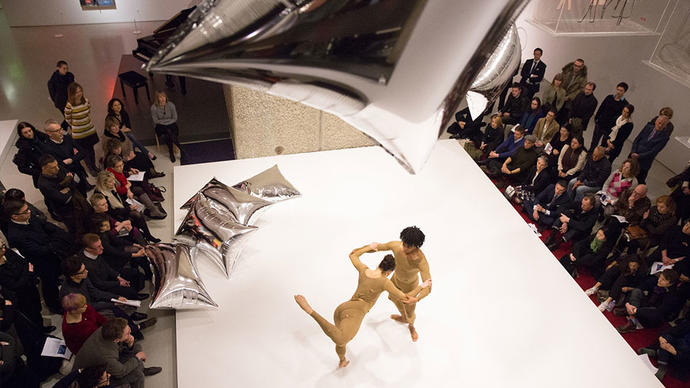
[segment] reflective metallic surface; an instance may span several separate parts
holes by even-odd
[[[214,307],[218,307],[208,293],[200,277],[193,259],[194,250],[184,245],[155,244],[146,247],[146,252],[154,267],[154,273],[153,286],[155,290],[150,307],[152,309],[192,309]]]
[[[301,194],[281,173],[277,165],[274,166],[252,177],[233,186],[233,187],[271,202],[276,202],[300,196]]]
[[[201,4],[178,33],[149,63],[148,71],[190,76],[247,87],[292,100],[334,114],[377,141],[411,173],[421,169],[445,125],[456,111],[487,61],[528,0],[404,0],[302,0],[207,0]]]
[[[198,191],[208,198],[216,201],[221,204],[232,213],[236,221],[244,225],[248,225],[257,211],[272,203],[250,194],[246,191],[239,190],[228,186],[214,178]],[[196,195],[185,203],[181,208],[186,208],[191,206],[198,197]]]

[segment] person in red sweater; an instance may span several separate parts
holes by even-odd
[[[85,296],[81,294],[70,293],[62,298],[62,305],[64,312],[62,327],[62,332],[67,346],[73,354],[77,354],[83,344],[93,332],[97,330],[108,319],[99,313],[91,306],[87,304]]]

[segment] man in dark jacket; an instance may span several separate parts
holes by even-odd
[[[637,160],[640,166],[640,171],[637,177],[639,183],[645,183],[647,175],[657,154],[665,147],[669,140],[669,136],[665,129],[668,124],[670,119],[664,115],[659,115],[653,123],[648,123],[634,140],[631,152],[629,156]]]
[[[503,124],[515,124],[519,123],[524,113],[530,108],[530,99],[523,94],[521,85],[517,83],[513,83],[511,93],[508,97],[502,110],[501,109]]]
[[[686,380],[690,371],[690,319],[684,319],[674,327],[671,328],[659,336],[657,343],[649,347],[638,349],[638,354],[647,354],[652,357],[657,358],[658,368],[656,375],[659,380],[662,380],[668,368],[671,368],[671,375],[677,379]]]
[[[650,289],[644,290],[637,288],[633,289],[630,294],[629,300],[625,305],[628,320],[627,324],[617,328],[620,333],[625,333],[633,331],[639,328],[652,328],[657,327],[666,322],[674,320],[677,316],[684,303],[677,290],[676,284],[679,278],[678,273],[672,269],[666,269],[660,273],[655,286]],[[643,292],[646,291],[647,295]]]
[[[524,140],[523,147],[518,148],[513,154],[506,159],[501,168],[502,177],[512,183],[521,182],[529,172],[532,166],[536,165],[537,155],[534,146],[536,139],[534,135],[527,135]]]
[[[587,82],[583,91],[578,94],[573,100],[569,112],[569,117],[568,121],[573,127],[573,137],[580,136],[587,128],[589,121],[596,109],[598,102],[593,93],[596,87],[595,82]]]
[[[44,131],[50,137],[41,145],[43,153],[53,155],[61,168],[77,176],[78,178],[77,186],[84,196],[88,191],[94,188],[88,183],[86,173],[80,162],[83,160],[84,156],[73,143],[72,135],[63,135],[63,131],[55,120],[50,119],[46,121]]]
[[[598,145],[588,157],[587,161],[584,168],[579,176],[571,180],[568,187],[569,195],[573,198],[575,202],[579,203],[586,193],[593,193],[601,189],[603,184],[611,173],[611,163],[605,156],[605,148]]]
[[[601,146],[607,146],[606,142],[612,129],[616,124],[616,120],[621,114],[624,107],[630,103],[624,98],[624,95],[628,89],[628,84],[624,82],[620,82],[616,88],[616,93],[607,96],[599,107],[595,116],[595,127],[591,144],[589,149],[593,149],[598,145],[601,140]]]
[[[64,111],[67,101],[68,95],[67,90],[69,85],[75,81],[74,75],[69,71],[67,62],[61,60],[56,63],[57,68],[52,75],[47,84],[50,97],[56,107],[64,117]],[[66,131],[69,127],[67,123],[63,120],[62,127]]]
[[[561,72],[563,77],[563,81],[562,86],[565,90],[566,94],[565,99],[566,99],[566,103],[573,100],[583,89],[587,80],[587,72],[588,70],[584,63],[584,60],[580,59],[576,59],[575,61],[568,64],[563,67]]]
[[[541,48],[537,48],[533,50],[534,59],[528,59],[524,64],[521,71],[521,79],[520,83],[523,87],[523,91],[526,95],[526,97],[531,99],[533,95],[539,91],[540,82],[543,80],[545,72],[547,66],[541,59],[543,52]]]
[[[590,234],[598,216],[595,206],[595,197],[587,193],[579,203],[575,203],[574,207],[569,209],[564,208],[559,211],[560,215],[554,222],[552,231],[545,243],[550,250],[555,250],[560,246],[561,242],[574,241],[580,240]]]
[[[25,202],[11,201],[4,206],[10,218],[7,238],[9,243],[34,265],[37,273],[41,280],[41,285],[45,302],[51,311],[55,313],[61,313],[60,303],[58,299],[58,286],[59,267],[61,260],[72,251],[71,237],[63,230],[50,222],[43,221],[36,217],[31,217],[31,212]]]
[[[523,210],[533,220],[538,222],[540,226],[551,226],[559,215],[558,210],[569,204],[570,200],[566,193],[567,181],[561,180],[556,183],[548,186],[535,197],[534,201],[525,201],[523,204]]]

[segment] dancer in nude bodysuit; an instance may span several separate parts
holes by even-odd
[[[336,352],[340,360],[339,367],[346,367],[349,363],[345,356],[346,344],[353,339],[359,329],[364,317],[374,305],[383,290],[388,292],[390,298],[398,303],[407,303],[410,298],[415,296],[426,287],[431,286],[431,280],[424,282],[406,294],[397,289],[387,277],[392,273],[395,266],[395,258],[387,254],[376,269],[370,269],[360,261],[359,257],[364,253],[374,251],[373,246],[368,245],[351,252],[349,257],[359,274],[357,289],[350,300],[339,305],[334,312],[334,324],[329,322],[312,309],[303,295],[295,295],[295,300],[299,306],[317,322],[327,336],[331,338],[336,345]]]
[[[424,242],[425,236],[423,232],[415,226],[404,228],[400,235],[401,241],[394,241],[383,244],[373,243],[370,245],[378,251],[384,251],[388,250],[393,251],[395,259],[395,271],[391,279],[393,284],[403,292],[408,293],[416,288],[418,284],[418,272],[423,282],[431,278],[428,264],[424,253],[419,249]],[[413,296],[403,304],[389,296],[399,310],[400,314],[391,315],[391,318],[402,323],[407,323],[413,341],[417,342],[418,336],[414,324],[416,318],[415,311],[416,303],[431,293],[431,287],[423,289],[418,296]]]

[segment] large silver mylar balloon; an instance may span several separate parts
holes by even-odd
[[[202,2],[170,40],[148,64],[148,71],[189,76],[248,87],[293,100],[335,114],[377,141],[412,173],[422,167],[444,126],[454,114],[482,68],[528,0],[375,0],[207,0]]]
[[[210,199],[214,200],[225,206],[232,214],[237,222],[248,225],[257,211],[273,203],[250,194],[246,191],[239,190],[228,186],[219,181],[214,177],[198,192]],[[191,206],[198,197],[197,194],[180,207],[183,209]]]
[[[233,215],[221,205],[207,198],[202,193],[197,193],[197,198],[192,205],[190,210],[175,235],[175,239],[178,243],[193,246],[198,249],[198,253],[203,254],[209,258],[222,270],[227,278],[235,268],[244,245],[244,240],[248,232],[257,231],[256,227],[244,225],[236,222]]]
[[[271,202],[276,202],[300,196],[301,194],[288,180],[284,178],[277,165],[274,166],[244,181],[240,182],[233,186],[238,189]]]
[[[147,256],[151,259],[155,270],[154,282],[155,291],[150,308],[154,309],[192,309],[212,307],[218,307],[206,290],[197,270],[196,265],[192,258],[193,250],[184,245],[155,244],[146,247]]]

